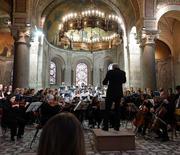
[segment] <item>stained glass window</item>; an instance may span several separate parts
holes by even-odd
[[[50,64],[50,84],[56,84],[56,64],[55,63],[51,61]]]
[[[83,82],[85,85],[87,85],[88,77],[88,68],[86,64],[84,63],[79,63],[76,68],[76,85],[81,86]]]

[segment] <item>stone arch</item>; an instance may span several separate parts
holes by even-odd
[[[66,64],[65,63],[64,59],[60,56],[58,55],[53,57],[52,56],[51,61],[54,61],[60,63],[61,67],[64,69]]]
[[[156,60],[156,71],[157,83],[157,87],[160,88],[172,88],[174,84],[173,81],[173,68],[172,57],[172,53],[169,47],[166,43],[162,41],[157,39],[155,43],[156,43],[156,50],[155,54]]]
[[[76,68],[79,63],[85,63],[87,65],[88,69],[88,84],[92,84],[93,78],[92,80],[93,74],[93,64],[91,60],[87,57],[79,57],[81,58],[76,57],[73,62],[72,65],[72,83],[75,84],[76,82]]]
[[[101,66],[104,70],[105,68],[108,69],[109,65],[113,63],[113,59],[109,56],[107,56],[103,58],[104,61],[103,66]]]
[[[63,81],[64,82],[65,68],[65,62],[63,58],[59,56],[57,56],[53,57],[50,61],[51,63],[51,61],[55,63],[56,65],[56,85],[60,85]]]
[[[180,9],[179,5],[166,5],[160,9],[156,12],[156,29],[158,29],[158,23],[161,17],[168,12],[173,11],[180,11]]]
[[[171,53],[173,56],[173,48],[171,44],[165,39],[161,37],[159,37],[158,40],[164,42],[168,47],[169,48],[170,48]]]

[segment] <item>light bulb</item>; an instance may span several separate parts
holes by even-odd
[[[94,15],[95,11],[96,10],[92,10],[92,14]]]

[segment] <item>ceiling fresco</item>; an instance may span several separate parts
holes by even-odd
[[[0,10],[0,58],[11,58],[13,55],[13,49],[14,41],[12,36],[10,32],[9,26],[8,25],[8,21],[10,21],[10,3],[13,1],[7,0],[3,0],[1,1]]]
[[[9,58],[13,56],[13,49],[14,41],[12,35],[11,37],[11,33],[5,32],[0,32],[0,57],[4,57]]]

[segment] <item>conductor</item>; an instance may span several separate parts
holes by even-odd
[[[103,126],[102,130],[108,131],[108,124],[110,116],[110,112],[113,102],[115,103],[114,109],[113,126],[114,130],[119,131],[120,123],[120,105],[121,97],[123,97],[123,95],[122,84],[126,82],[126,74],[124,71],[120,70],[119,66],[117,63],[113,63],[115,64],[112,64],[112,70],[109,70],[106,75],[105,79],[103,81],[103,85],[107,85],[108,83],[108,87],[106,95],[105,104],[105,112],[104,117]]]

